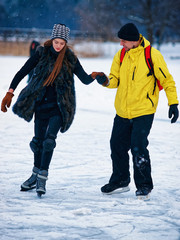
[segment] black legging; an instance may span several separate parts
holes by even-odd
[[[52,157],[54,149],[56,145],[55,139],[56,139],[58,131],[62,125],[62,121],[60,116],[59,115],[46,119],[36,119],[34,123],[34,130],[35,134],[34,138],[37,143],[38,147],[38,151],[34,152],[34,166],[42,170],[48,170]]]

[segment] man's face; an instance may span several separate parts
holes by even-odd
[[[126,49],[124,50],[129,51],[131,49],[136,47],[137,43],[136,41],[129,41],[121,39],[120,40],[120,45],[121,45]]]

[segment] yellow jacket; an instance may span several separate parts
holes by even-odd
[[[120,59],[121,49],[116,53],[113,60],[109,77],[111,83],[106,87],[111,88],[117,88],[117,91],[115,101],[115,107],[117,115],[121,117],[131,119],[139,116],[152,114],[156,112],[159,96],[159,89],[157,85],[156,86],[154,93],[153,92],[155,80],[153,75],[147,76],[149,72],[149,68],[147,66],[144,53],[144,48],[150,44],[145,38],[141,36],[142,40],[140,45],[136,48],[128,50],[124,57],[121,67],[120,66]],[[159,51],[152,47],[151,50],[151,56],[154,68],[154,72],[156,77],[165,90],[169,105],[178,104],[177,94],[176,90],[175,83],[172,76],[169,72],[163,57]]]

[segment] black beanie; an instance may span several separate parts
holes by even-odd
[[[136,26],[132,23],[128,23],[126,24],[119,30],[118,35],[119,38],[124,40],[131,41],[138,41],[139,39],[139,32]]]

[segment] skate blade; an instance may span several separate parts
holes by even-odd
[[[128,185],[127,187],[119,188],[111,192],[107,193],[103,192],[104,195],[109,195],[122,193],[130,191],[130,189]]]
[[[37,195],[40,199],[43,193],[41,193],[37,192]]]
[[[28,191],[33,189],[37,187],[35,186],[33,186],[29,188],[26,188],[22,186],[21,187],[20,191]]]
[[[148,201],[150,200],[150,194],[144,196],[143,195],[139,196],[137,196],[138,201],[139,200]]]
[[[47,192],[40,190],[42,191],[38,190],[40,191],[35,191],[37,192],[37,196],[41,198],[41,196],[45,194]]]

